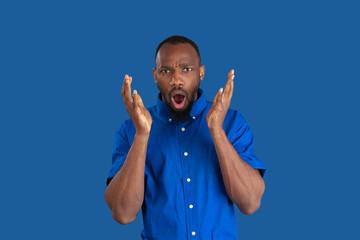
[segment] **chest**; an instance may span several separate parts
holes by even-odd
[[[178,181],[186,176],[193,176],[193,179],[208,179],[215,175],[221,174],[217,157],[213,142],[209,131],[206,122],[199,119],[199,122],[193,122],[168,124],[157,123],[152,126],[152,131],[149,139],[147,151],[145,174],[159,183],[173,181]]]

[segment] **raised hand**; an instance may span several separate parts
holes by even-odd
[[[137,135],[138,134],[149,134],[151,129],[152,121],[151,115],[150,114],[144,106],[143,102],[140,96],[135,89],[133,92],[133,96],[131,96],[131,87],[132,77],[126,74],[125,76],[124,83],[123,83],[121,95],[122,95],[126,110],[128,113],[135,127]]]
[[[227,112],[229,108],[233,92],[234,86],[234,82],[233,80],[235,76],[234,74],[234,70],[233,69],[229,72],[228,77],[228,79],[224,89],[220,88],[219,92],[215,95],[213,103],[207,115],[206,120],[210,131],[215,130],[222,130],[223,128],[223,123]]]

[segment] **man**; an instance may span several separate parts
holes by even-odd
[[[133,223],[141,207],[143,215],[144,229],[141,234],[142,239],[170,240],[183,239],[237,239],[236,219],[233,206],[234,202],[241,212],[248,215],[254,213],[259,207],[265,187],[263,177],[266,168],[253,152],[253,136],[245,120],[239,112],[229,109],[234,87],[234,70],[230,71],[226,85],[215,95],[213,103],[208,102],[199,86],[204,77],[205,67],[201,63],[200,53],[195,43],[189,39],[181,36],[173,36],[160,43],[157,49],[155,59],[156,66],[153,70],[154,79],[160,92],[156,106],[146,109],[139,94],[134,90],[131,97],[131,76],[126,75],[122,88],[122,95],[126,109],[131,119],[124,122],[116,133],[114,147],[112,167],[108,179],[108,186],[105,193],[105,198],[115,220],[121,224]]]

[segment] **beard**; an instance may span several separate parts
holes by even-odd
[[[199,86],[198,86],[189,94],[182,89],[181,87],[176,88],[176,87],[171,90],[168,97],[169,101],[166,101],[168,108],[175,121],[185,121],[189,118],[193,103],[200,97],[198,91]],[[188,105],[183,109],[179,110],[174,109],[171,104],[171,95],[175,90],[179,90],[183,92],[185,95],[186,100],[188,101]]]

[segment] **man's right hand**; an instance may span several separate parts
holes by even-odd
[[[150,114],[144,106],[144,105],[140,96],[137,92],[135,89],[132,97],[131,94],[131,87],[132,77],[126,74],[122,88],[122,92],[121,94],[123,98],[124,104],[125,102],[125,107],[135,127],[137,135],[138,134],[149,134],[151,129],[152,121],[151,115]]]

